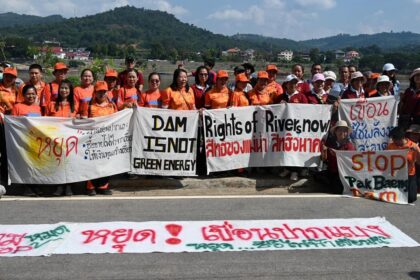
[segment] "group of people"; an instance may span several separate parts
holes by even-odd
[[[342,193],[342,186],[338,178],[338,172],[334,150],[355,150],[349,139],[351,129],[347,123],[338,120],[338,107],[341,99],[370,98],[393,95],[399,100],[399,126],[391,132],[392,143],[389,147],[395,149],[410,147],[410,179],[413,190],[418,191],[420,167],[418,164],[416,177],[416,163],[420,163],[419,135],[420,119],[420,68],[415,69],[410,76],[410,86],[402,93],[400,89],[400,84],[396,77],[396,69],[392,63],[384,64],[382,73],[361,72],[351,65],[340,66],[339,77],[331,70],[323,71],[321,64],[312,64],[310,79],[304,80],[304,66],[296,63],[282,83],[277,82],[279,70],[275,64],[269,64],[262,71],[255,71],[254,66],[248,62],[235,67],[232,80],[227,70],[213,71],[214,61],[208,60],[191,73],[181,65],[174,71],[172,82],[168,88],[161,89],[161,75],[154,71],[147,76],[147,91],[143,89],[143,74],[135,69],[135,62],[133,58],[126,58],[127,69],[120,73],[112,69],[107,69],[102,80],[95,81],[93,71],[85,68],[80,75],[80,86],[74,87],[67,78],[68,66],[61,62],[54,65],[54,80],[48,84],[42,80],[42,66],[33,63],[29,68],[29,81],[16,87],[17,70],[12,67],[6,67],[3,72],[3,79],[0,85],[0,112],[17,116],[48,116],[78,118],[89,118],[108,115],[120,110],[137,106],[178,110],[200,110],[285,103],[322,104],[332,104],[331,128],[330,133],[323,143],[322,158],[327,163],[332,193]],[[97,193],[110,194],[108,177],[87,182],[88,195],[93,195]],[[307,176],[307,168],[286,167],[278,174],[282,177],[290,176],[290,180],[298,180],[299,176]],[[205,174],[205,156],[204,145],[199,145],[198,154],[198,172]],[[2,167],[1,176],[3,184],[7,174],[5,167],[4,130],[2,127]],[[59,186],[55,195],[71,194],[71,186]],[[33,195],[34,191],[28,187],[24,194]],[[188,81],[191,75],[195,82],[190,86]]]

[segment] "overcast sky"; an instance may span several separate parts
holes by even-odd
[[[117,0],[113,1],[87,0],[62,0],[58,1],[42,0],[0,0],[0,13],[11,12],[43,16],[54,14],[60,14],[66,17],[80,17],[106,11],[116,7],[129,5],[151,9],[166,11],[173,14],[181,20],[220,34],[231,35],[238,33],[250,33],[282,38],[301,40],[331,36],[339,33],[356,34],[369,34],[381,32],[391,32],[408,31],[420,33],[420,0],[278,0],[263,0],[259,1],[243,0],[172,0]]]

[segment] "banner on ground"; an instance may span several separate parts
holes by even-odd
[[[346,121],[351,126],[353,130],[350,137],[355,144],[358,151],[381,151],[386,149],[388,144],[390,130],[396,126],[397,126],[397,111],[398,105],[395,96],[387,96],[385,97],[341,100],[339,108],[339,118]]]
[[[198,131],[199,111],[182,111],[158,109],[138,107],[135,111],[133,121],[133,127],[134,131],[131,172],[135,174],[160,175],[163,176],[196,176],[197,131]]]
[[[250,167],[283,166],[313,167],[318,165],[320,158],[320,152],[321,140],[328,131],[330,123],[331,105],[287,104],[277,104],[279,105],[261,106],[237,107],[228,109],[208,110],[204,111],[204,127],[205,145],[207,160],[207,168],[208,172],[222,171]]]
[[[43,256],[55,254],[118,253],[139,253],[162,252],[171,253],[182,252],[228,251],[300,250],[315,249],[342,249],[388,247],[415,247],[420,245],[383,218],[377,218],[351,219],[279,220],[186,221],[178,222],[114,222],[92,223],[68,223],[29,225],[0,225],[0,257],[27,256]]]
[[[125,110],[111,115],[102,117],[80,120],[65,118],[41,117],[21,117],[5,116],[6,139],[9,169],[9,174],[12,183],[43,184],[62,184],[88,180],[126,172],[130,171],[130,160],[132,131],[129,127],[132,110]]]
[[[336,151],[339,171],[341,181],[344,187],[344,193],[351,194],[354,196],[364,197],[393,203],[404,204],[408,204],[408,185],[407,150],[388,150],[386,151],[370,151],[366,152],[348,151]]]

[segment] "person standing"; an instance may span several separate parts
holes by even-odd
[[[148,90],[145,92],[140,93],[138,104],[138,106],[142,107],[153,108],[161,108],[162,106],[162,95],[160,89],[160,76],[157,72],[153,72],[149,74],[148,81]]]
[[[67,78],[68,68],[66,64],[62,62],[57,62],[54,66],[53,74],[55,78],[54,80],[46,85],[45,94],[43,100],[41,100],[41,106],[43,107],[48,106],[49,103],[56,100],[58,96],[58,92],[60,83]]]
[[[213,88],[206,93],[205,98],[205,109],[216,109],[227,108],[229,103],[230,97],[230,91],[227,86],[228,77],[228,73],[223,70],[219,70],[217,73],[216,83]]]
[[[170,86],[162,93],[162,108],[166,109],[181,110],[196,110],[194,93],[188,83],[188,75],[186,69],[176,69],[174,72],[172,82]]]
[[[126,86],[128,81],[128,73],[134,71],[136,74],[136,82],[135,86],[140,92],[143,90],[144,80],[142,72],[138,70],[135,68],[136,64],[136,62],[134,58],[130,56],[126,57],[125,62],[126,69],[118,74],[118,84],[122,87]]]
[[[195,105],[197,109],[205,108],[204,107],[205,101],[205,96],[208,91],[211,88],[207,82],[208,80],[209,70],[204,66],[199,66],[196,70],[194,74],[195,78],[195,84],[192,85],[191,88],[193,90],[195,98]]]
[[[281,99],[281,95],[283,94],[283,89],[281,85],[276,81],[279,71],[276,65],[274,64],[270,64],[266,66],[266,71],[268,74],[268,80],[267,89],[268,93],[273,101],[274,104],[279,103]]]
[[[364,98],[365,94],[363,90],[363,85],[364,77],[362,73],[358,71],[357,71],[352,74],[351,75],[350,84],[346,90],[342,93],[341,99],[347,99]]]

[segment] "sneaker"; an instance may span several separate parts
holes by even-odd
[[[290,176],[290,180],[295,181],[299,180],[298,179],[298,173],[296,172],[292,172]]]
[[[90,196],[95,196],[96,194],[96,193],[95,189],[90,189],[92,190],[87,190],[87,195]]]
[[[113,194],[112,190],[108,189],[103,189],[105,190],[98,190],[97,193],[103,195],[111,195]]]
[[[284,170],[279,173],[279,177],[284,178],[288,176],[288,174],[289,176],[291,172],[287,169],[282,169]]]
[[[67,196],[71,196],[73,195],[71,185],[66,185],[65,188],[64,195]]]

